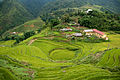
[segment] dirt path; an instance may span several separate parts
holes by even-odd
[[[27,44],[30,45],[35,41],[38,39],[33,39]]]

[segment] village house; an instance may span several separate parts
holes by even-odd
[[[100,38],[102,38],[106,40],[108,40],[108,38],[106,34],[96,29],[88,29],[90,30],[86,30],[82,31],[86,34],[85,35],[89,36],[94,35]]]
[[[90,29],[82,31],[86,34],[85,35],[89,36],[94,34],[92,33],[94,33],[92,29]]]
[[[100,38],[102,38],[106,40],[108,40],[108,38],[106,34],[96,29],[93,29],[94,35],[95,35]]]
[[[62,28],[64,29],[60,29],[60,31],[72,31],[72,29],[70,28]]]
[[[82,37],[83,36],[82,33],[73,33],[72,35],[76,37]]]
[[[74,36],[77,37],[82,37],[83,36],[82,33],[75,33],[67,35],[66,34],[66,38]]]

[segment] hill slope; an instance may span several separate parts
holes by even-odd
[[[17,25],[23,24],[25,22],[33,18],[33,17],[20,3],[15,0],[4,0],[0,2],[1,6],[0,4],[0,32],[2,33],[11,28],[15,27]]]
[[[7,31],[2,35],[5,36],[13,32],[21,33],[25,32],[34,31],[44,27],[45,23],[40,19],[42,18],[37,17],[39,18],[37,18],[33,20],[28,21],[21,25],[15,27]]]
[[[38,16],[38,15],[40,12],[42,7],[47,3],[52,1],[56,1],[54,0],[19,0],[26,8],[26,10],[27,8],[29,12],[34,15],[34,17]]]
[[[120,6],[120,1],[118,0],[106,0],[108,1],[100,0],[83,0],[85,1],[81,0],[65,0],[63,1],[59,0],[55,0],[57,1],[51,2],[47,4],[43,7],[43,11],[47,11],[45,10],[49,11],[52,11],[64,8],[73,8],[77,7],[78,8],[84,5],[88,4],[93,5],[97,5],[102,6],[106,9],[111,11],[115,13],[120,13],[120,8],[119,4]]]

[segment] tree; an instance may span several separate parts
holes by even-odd
[[[25,39],[26,39],[36,34],[35,33],[34,31],[31,31],[29,32],[24,33]]]
[[[58,19],[51,19],[49,24],[48,22],[48,26],[52,29],[52,28],[60,23]]]
[[[68,22],[69,24],[70,21],[69,14],[64,14],[66,15],[62,16],[62,21],[64,22]]]

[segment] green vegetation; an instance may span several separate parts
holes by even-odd
[[[17,79],[18,80],[23,79],[21,80],[28,79],[26,80],[31,79],[32,79],[32,76],[30,76],[35,72],[31,69],[26,67],[28,66],[24,64],[26,63],[20,62],[14,59],[9,57],[6,55],[0,55],[0,72],[1,74],[0,79],[3,80],[9,80],[7,79],[12,80],[16,80]],[[34,72],[30,74],[29,74],[29,70],[30,72]]]
[[[22,24],[27,21],[34,18],[33,17],[27,10],[27,9],[23,8],[25,7],[23,6],[16,0],[2,0],[4,1],[0,2],[0,35],[9,29],[10,29],[21,24]]]
[[[51,13],[48,13],[50,14],[43,16],[45,15],[41,16],[44,21],[44,18],[48,18],[45,20],[49,20],[50,22],[51,23],[50,28],[51,26],[53,30],[54,28],[56,29],[63,28],[64,26],[68,27],[69,26],[64,24],[64,23],[68,24],[72,26],[77,26],[73,24],[72,25],[71,24],[72,22],[79,23],[81,27],[82,26],[87,27],[93,29],[97,29],[103,31],[110,31],[108,30],[115,31],[119,31],[120,29],[119,18],[120,20],[119,15],[107,13],[98,11],[99,10],[95,10],[88,12],[90,13],[86,13],[87,9],[83,10],[79,9],[70,8],[66,9],[64,11],[62,10],[54,11],[51,16]],[[53,24],[57,24],[56,23],[63,23],[63,24],[60,24],[56,26]],[[50,21],[53,21],[53,19],[55,23],[52,22]],[[59,21],[58,19],[59,16]],[[57,17],[54,17],[55,16]]]
[[[120,65],[119,61],[120,53],[120,49],[114,49],[106,51],[101,59],[97,65],[97,66],[108,67],[119,67]]]
[[[37,17],[41,11],[42,7],[49,2],[54,1],[56,0],[19,0],[23,5],[24,3],[25,9],[26,7],[28,11],[35,17]]]
[[[11,46],[17,41],[13,40],[8,40],[10,41],[0,41],[0,45],[3,46],[1,45],[5,46],[3,45],[7,46]]]
[[[80,0],[65,0],[63,1],[59,0],[55,0],[57,1],[50,2],[46,5],[43,7],[43,11],[41,12],[47,12],[45,13],[50,12],[51,12],[62,9],[67,8],[80,8],[84,6],[86,6],[88,9],[88,5],[90,5],[94,7],[94,6],[99,5],[95,8],[98,9],[98,6],[103,6],[99,9],[102,11],[108,11],[116,13],[119,13],[120,12],[120,8],[118,7],[120,3],[120,1],[119,0],[113,1],[115,0],[106,0],[108,1],[100,0],[84,0],[86,1]]]
[[[0,75],[0,80],[16,80],[15,76],[13,76],[11,72],[8,70],[0,67],[0,73],[1,77]]]
[[[120,79],[119,72],[119,66],[120,68],[119,61],[119,54],[120,50],[119,49],[113,49],[115,48],[120,48],[119,43],[120,45],[119,38],[120,40],[120,35],[118,34],[109,34],[108,37],[110,38],[110,42],[90,43],[88,43],[80,41],[68,41],[66,42],[67,38],[66,40],[65,38],[60,36],[62,34],[59,32],[50,32],[55,34],[53,35],[49,34],[50,29],[48,28],[42,30],[41,33],[35,35],[27,39],[20,43],[19,42],[20,45],[12,47],[0,47],[0,55],[5,55],[9,56],[8,59],[0,59],[1,63],[5,63],[5,64],[0,64],[3,68],[7,69],[8,67],[13,70],[15,74],[12,75],[15,76],[20,79],[32,79],[34,78],[36,80],[49,80],[47,79],[56,80],[62,79],[65,80],[72,79],[76,80],[78,79],[97,80],[98,78],[102,80],[102,79],[109,80]],[[6,63],[7,60],[12,58],[12,61],[6,64]],[[34,75],[29,74],[29,71],[27,70],[30,70],[30,73],[34,73]],[[54,39],[54,35],[56,37],[58,37],[58,39]],[[14,65],[20,67],[15,68]],[[7,45],[7,43],[9,44],[10,40],[9,42],[4,43]],[[26,75],[30,75],[25,77],[22,77]],[[69,34],[71,32],[65,32]],[[106,60],[106,63],[104,63],[104,60]],[[113,48],[112,50],[108,50],[112,48]],[[109,57],[109,60],[106,59]],[[25,69],[28,68],[30,69]],[[109,56],[110,54],[110,58]],[[17,60],[17,64],[16,62]]]
[[[3,35],[0,35],[2,39],[0,39],[0,80],[99,80],[120,80],[120,27],[119,14],[112,14],[112,11],[119,12],[119,8],[118,7],[119,1],[117,0],[113,2],[113,0],[104,1],[102,0],[88,0],[84,1],[80,0],[62,0],[64,1],[58,0],[43,0],[45,1],[35,0],[6,0],[2,1],[0,0],[0,27],[2,30],[0,34],[6,31]],[[87,36],[83,30],[87,29],[97,29],[103,31],[109,39],[108,41],[103,38],[99,38],[95,35]],[[26,21],[38,16],[40,12],[41,16],[37,18],[27,22]],[[88,9],[92,9],[92,11],[87,12]],[[83,34],[79,36],[75,34]],[[107,7],[112,6],[109,8]],[[110,3],[107,2],[110,1]]]
[[[45,23],[42,21],[40,17],[39,17],[35,19],[24,23],[24,24],[18,26],[14,28],[9,30],[5,33],[4,32],[3,36],[10,34],[10,32],[18,32],[18,34],[25,32],[34,31],[44,27]]]
[[[50,57],[54,60],[70,60],[74,58],[75,57],[75,53],[71,51],[65,50],[57,50],[53,51],[51,54],[50,52]]]
[[[54,69],[50,68],[43,69],[39,70],[38,74],[36,75],[39,75],[35,78],[39,80],[39,79],[48,80],[46,79],[54,80],[52,79],[57,80],[62,80],[60,79],[64,80],[68,80],[70,79],[77,80],[85,80],[83,79],[88,80],[98,80],[99,77],[99,80],[105,79],[106,80],[119,79],[120,76],[118,75],[112,75],[112,73],[106,70],[100,69],[88,64],[85,65],[83,64],[79,65],[76,65],[71,67],[69,66]]]

